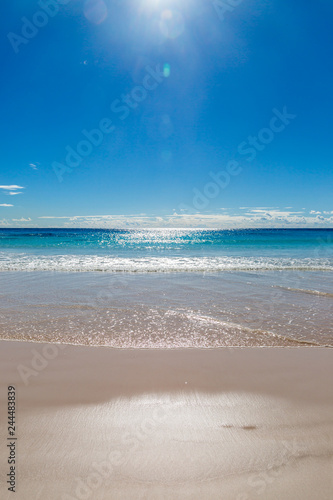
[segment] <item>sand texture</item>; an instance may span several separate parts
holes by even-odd
[[[165,499],[282,500],[330,500],[333,493],[333,351],[321,348],[271,348],[169,349],[113,349],[101,347],[67,346],[0,341],[1,375],[1,449],[1,499],[38,500]],[[5,483],[8,470],[7,389],[8,384],[16,388],[16,495],[9,491]]]

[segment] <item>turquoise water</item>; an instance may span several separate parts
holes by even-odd
[[[172,229],[144,230],[35,229],[0,229],[0,271],[29,271],[38,270],[45,271],[170,272],[242,270],[281,270],[288,269],[333,271],[333,230],[314,229],[242,230],[233,231]]]

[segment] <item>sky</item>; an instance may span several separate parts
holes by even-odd
[[[170,0],[5,0],[0,21],[2,76],[0,84],[2,100],[0,183],[0,227],[283,227],[333,227],[331,134],[333,110],[332,90],[333,86],[332,30],[333,6],[331,0]]]

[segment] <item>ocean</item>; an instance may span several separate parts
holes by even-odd
[[[112,230],[80,229],[0,229],[0,338],[118,347],[207,347],[234,346],[291,346],[308,345],[333,346],[331,322],[333,299],[333,229],[279,229],[223,230],[190,229]]]

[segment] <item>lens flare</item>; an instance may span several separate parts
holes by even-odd
[[[86,0],[84,7],[84,14],[88,21],[92,23],[97,25],[102,23],[106,18],[108,13],[106,5],[103,0]]]
[[[161,33],[167,38],[174,39],[178,37],[183,33],[184,29],[184,23],[182,14],[176,10],[171,10],[167,9],[162,12],[160,22],[159,24]]]
[[[167,63],[165,63],[163,67],[163,71],[164,77],[169,77],[170,75],[170,73],[171,69],[169,64]]]

